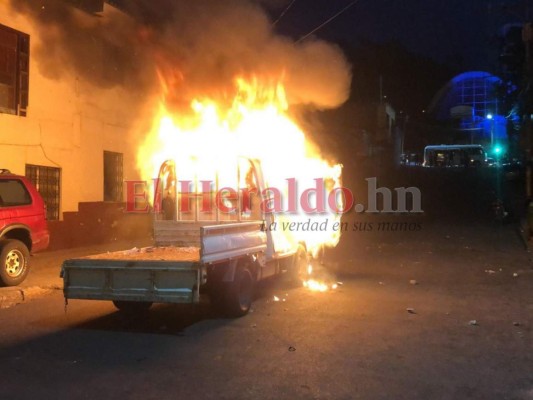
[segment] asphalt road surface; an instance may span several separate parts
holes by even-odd
[[[127,317],[118,312],[108,302],[72,301],[66,307],[60,290],[52,290],[45,295],[0,311],[0,399],[398,399],[533,399],[533,274],[530,257],[513,223],[497,224],[478,216],[461,222],[424,217],[415,219],[422,229],[411,232],[372,232],[361,230],[346,232],[339,247],[326,255],[326,266],[342,284],[337,290],[316,294],[302,287],[291,287],[279,280],[260,286],[251,314],[239,319],[222,319],[212,312],[207,301],[196,307],[156,305],[148,313]],[[34,276],[57,276],[62,257],[69,253],[55,252],[52,258],[45,254],[35,257],[38,270],[39,257],[46,258],[45,267]]]
[[[342,272],[340,289],[325,293],[312,293],[303,288],[292,288],[279,281],[261,286],[251,314],[237,320],[221,319],[211,313],[208,303],[195,307],[158,305],[147,314],[125,318],[107,302],[71,301],[66,309],[60,291],[23,304],[0,311],[0,377],[0,398],[5,399],[109,399],[281,399],[307,398],[328,399],[533,399],[533,345],[531,328],[533,321],[533,276],[520,241],[510,227],[441,228],[392,241],[360,238],[351,258],[339,251],[338,260],[330,266]]]

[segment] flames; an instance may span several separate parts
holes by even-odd
[[[329,189],[341,186],[341,166],[325,160],[318,149],[307,138],[303,131],[289,115],[287,99],[282,79],[263,80],[253,77],[249,79],[237,78],[234,82],[234,93],[227,94],[217,101],[211,98],[195,98],[183,113],[171,113],[165,101],[161,101],[151,129],[138,152],[138,166],[144,179],[148,181],[156,177],[162,163],[167,160],[174,160],[180,179],[192,179],[194,174],[205,175],[215,166],[223,177],[224,169],[231,170],[240,156],[260,160],[267,187],[287,189],[287,178],[297,179],[299,191],[316,186],[316,178],[323,178]],[[273,233],[276,237],[276,251],[282,251],[294,248],[294,244],[304,242],[311,253],[316,255],[322,246],[335,246],[340,238],[340,231],[332,229],[334,223],[340,221],[340,215],[335,213],[305,214],[301,210],[296,213],[277,213],[274,218],[278,225]],[[327,230],[282,230],[282,222],[315,222],[319,224],[327,221]],[[164,85],[163,90],[168,94],[169,89]],[[321,290],[312,283],[311,288]]]

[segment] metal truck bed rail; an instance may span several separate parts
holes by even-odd
[[[118,252],[68,260],[63,263],[61,275],[64,281],[64,295],[66,299],[82,299],[164,303],[199,303],[199,287],[206,282],[206,265],[221,262],[266,251],[267,240],[266,233],[261,230],[262,222],[251,222],[208,226],[200,228],[201,245],[200,254],[193,248],[182,249],[170,247],[150,248],[134,251]]]
[[[177,303],[195,303],[199,301],[199,286],[203,279],[201,266],[198,262],[142,260],[143,261],[135,261],[96,259],[75,259],[64,261],[61,274],[64,280],[64,294],[66,299],[81,299]]]
[[[266,251],[267,243],[266,233],[261,228],[264,222],[260,221],[247,222],[217,225],[201,227],[201,259],[202,263],[206,264],[228,260],[247,255],[254,254]]]

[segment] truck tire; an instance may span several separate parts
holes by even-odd
[[[132,314],[149,310],[153,303],[151,302],[128,301],[113,301],[114,306],[120,311],[125,313]]]
[[[26,278],[29,272],[29,251],[26,245],[21,241],[13,239],[0,241],[0,283],[4,286],[16,286],[23,282]]]
[[[254,282],[252,274],[248,267],[241,267],[236,269],[234,280],[235,281],[227,283],[224,299],[224,312],[229,317],[235,318],[244,316],[248,313],[252,305],[254,289]]]

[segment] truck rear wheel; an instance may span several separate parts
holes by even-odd
[[[246,315],[249,311],[252,305],[254,289],[254,282],[252,274],[248,267],[242,267],[236,269],[234,280],[233,282],[229,282],[226,288],[224,310],[226,315],[230,317],[240,317]]]
[[[15,286],[23,282],[26,278],[29,272],[29,267],[28,263],[29,257],[29,251],[26,245],[18,240],[11,239],[0,242],[0,283],[4,286]]]
[[[151,302],[126,301],[113,301],[114,306],[119,310],[125,313],[132,314],[138,312],[144,312],[150,309],[153,303]]]

